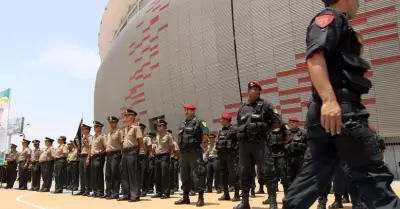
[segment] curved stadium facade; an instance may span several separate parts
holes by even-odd
[[[105,122],[108,115],[121,115],[126,108],[131,108],[139,113],[141,122],[149,125],[155,118],[164,118],[168,121],[170,129],[175,130],[184,117],[182,105],[190,102],[197,106],[197,115],[206,120],[211,130],[218,130],[220,112],[228,112],[234,116],[242,101],[246,100],[247,83],[251,80],[259,81],[263,87],[262,96],[276,105],[284,120],[293,115],[304,121],[311,85],[305,62],[305,39],[306,29],[312,17],[324,8],[320,0],[281,0],[277,1],[257,0],[144,0],[139,2],[132,0],[129,5],[121,5],[122,1],[111,0],[105,11],[99,33],[99,44],[102,63],[97,75],[95,95],[95,119]],[[387,145],[396,145],[400,135],[400,95],[399,91],[400,71],[400,50],[398,21],[400,17],[400,9],[398,1],[390,0],[360,0],[360,8],[358,17],[350,22],[363,36],[365,45],[364,57],[372,64],[372,70],[365,75],[372,80],[374,85],[369,94],[364,96],[363,101],[371,114],[370,122],[375,125],[382,136],[389,137]]]

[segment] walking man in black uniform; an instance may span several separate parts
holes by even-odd
[[[108,116],[108,120],[110,127],[110,131],[107,135],[106,150],[106,172],[105,176],[106,186],[106,192],[104,197],[107,199],[117,199],[119,195],[121,177],[120,170],[121,156],[121,152],[123,144],[123,131],[117,127],[119,120],[116,116]]]
[[[173,146],[173,139],[171,135],[167,131],[167,122],[163,120],[158,120],[157,125],[157,134],[155,142],[152,146],[154,147],[155,151],[155,157],[156,159],[155,164],[156,194],[152,198],[159,198],[163,199],[170,198],[170,170],[169,170],[171,154],[173,154],[174,149]]]
[[[274,163],[275,170],[278,178],[280,178],[282,184],[284,189],[284,193],[286,193],[291,183],[290,178],[288,174],[286,161],[285,150],[285,142],[286,132],[288,128],[286,124],[282,123],[281,128],[279,128],[272,130],[269,140],[269,145]],[[265,201],[263,201],[263,204],[269,204],[269,198]],[[271,189],[266,188],[270,191]]]
[[[359,185],[365,199],[373,201],[375,208],[400,208],[399,199],[390,186],[393,180],[393,176],[383,162],[383,158],[378,148],[372,131],[368,126],[369,113],[361,103],[361,95],[367,93],[373,84],[363,75],[370,67],[369,63],[361,58],[362,43],[348,21],[356,17],[359,4],[359,0],[323,0],[327,8],[322,11],[311,21],[307,35],[307,51],[306,58],[313,87],[313,98],[308,107],[306,126],[308,137],[308,146],[301,172],[296,178],[289,189],[283,201],[283,208],[309,208],[332,180],[336,163],[341,159],[348,165],[353,178]]]
[[[234,187],[234,196],[232,201],[240,201],[239,190],[239,181],[237,173],[238,165],[238,142],[236,134],[236,127],[231,124],[232,116],[227,113],[222,113],[220,122],[222,126],[222,130],[219,130],[218,135],[216,141],[216,148],[218,152],[220,170],[223,190],[224,194],[218,200],[231,200],[228,188],[228,184]]]
[[[288,169],[288,173],[292,182],[295,178],[300,172],[304,157],[305,152],[307,148],[306,135],[305,131],[301,130],[299,127],[299,119],[296,117],[290,117],[288,120],[288,125],[289,129],[286,129],[286,143],[285,147],[287,155],[288,163],[287,161]]]
[[[209,131],[206,122],[202,120],[195,115],[195,106],[191,104],[186,104],[184,105],[186,120],[179,125],[178,140],[180,151],[180,157],[181,177],[183,193],[183,197],[174,203],[177,205],[186,204],[190,204],[189,193],[191,189],[197,191],[199,195],[196,205],[199,207],[204,205],[204,199],[205,181],[206,169],[203,158],[203,151],[200,145],[205,142],[208,138]]]
[[[18,163],[17,163],[19,155],[19,152],[16,150],[17,146],[18,145],[12,144],[10,146],[10,151],[6,159],[7,163],[7,169],[6,167],[7,177],[7,182],[6,189],[12,189],[16,180],[17,176],[17,169]]]
[[[82,138],[81,143],[78,147],[79,159],[79,165],[80,187],[80,191],[74,195],[78,195],[89,196],[91,191],[92,191],[90,183],[90,165],[88,153],[89,153],[90,145],[92,138],[90,134],[91,126],[85,125],[87,124],[82,124],[82,133],[83,137]]]
[[[39,144],[40,146],[40,141],[38,140],[33,140],[32,142],[34,146],[34,150],[32,151],[31,162],[32,184],[31,182],[31,191],[38,191],[40,188],[40,180],[41,174],[39,160],[41,154],[44,151],[40,150]]]
[[[46,136],[45,140],[45,144],[46,148],[42,153],[40,156],[39,160],[41,172],[41,174],[43,181],[41,189],[38,191],[43,192],[49,192],[52,184],[52,179],[54,168],[54,159],[53,155],[54,149],[52,146],[54,140]]]
[[[98,121],[94,121],[93,124],[95,129],[95,133],[90,144],[89,154],[89,158],[91,171],[91,184],[93,191],[92,197],[99,197],[99,198],[104,196],[104,167],[105,159],[106,143],[107,139],[105,135],[101,133],[104,125]]]
[[[239,162],[241,170],[240,176],[242,191],[242,201],[235,209],[250,209],[249,198],[249,193],[254,177],[254,168],[256,164],[260,173],[259,177],[263,180],[263,184],[271,188],[269,192],[270,202],[270,208],[277,208],[276,195],[276,185],[277,180],[271,154],[267,145],[267,136],[269,131],[280,127],[280,121],[278,113],[271,103],[265,100],[260,98],[261,86],[256,82],[248,82],[248,89],[249,99],[239,108],[237,116],[237,136],[240,143],[239,146]]]
[[[55,169],[54,167],[55,185],[55,189],[54,194],[61,193],[63,193],[63,188],[65,183],[66,177],[66,159],[68,155],[68,152],[66,144],[66,139],[68,139],[64,136],[59,136],[61,137],[58,137],[57,141],[59,145],[54,151],[54,156],[53,154]]]
[[[27,186],[28,180],[30,177],[28,172],[28,168],[30,164],[31,154],[31,150],[29,147],[29,145],[31,141],[24,138],[22,144],[23,148],[20,154],[19,155],[18,162],[19,182],[19,190],[27,190]]]
[[[137,114],[134,110],[127,109],[125,113],[125,122],[127,123],[127,127],[124,130],[124,135],[122,157],[122,161],[121,163],[122,167],[122,171],[121,175],[122,179],[121,183],[123,188],[123,197],[118,200],[122,201],[127,200],[130,202],[135,202],[140,201],[140,185],[141,187],[140,178],[139,153],[140,149],[143,145],[143,137],[142,132],[139,126],[135,122]]]

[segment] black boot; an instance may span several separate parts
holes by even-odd
[[[249,200],[249,193],[247,190],[246,192],[242,191],[242,199],[241,203],[234,207],[233,209],[250,209]]]
[[[267,199],[263,201],[262,202],[263,205],[265,205],[269,204],[270,199],[269,194],[267,198]]]
[[[240,201],[239,190],[237,190],[239,189],[235,190],[233,199],[231,200],[235,202],[237,201]]]
[[[190,204],[189,192],[184,192],[183,195],[183,197],[174,203],[175,205]]]
[[[327,195],[322,195],[324,196],[319,196],[318,199],[318,204],[317,209],[326,209],[326,206],[328,199],[327,200]]]
[[[255,188],[252,188],[251,191],[251,196],[249,197],[254,198],[256,197],[255,191]]]
[[[329,206],[329,209],[336,209],[343,208],[343,206],[342,201],[336,200]]]
[[[259,190],[255,193],[258,194],[264,194],[265,193],[263,187],[264,185],[263,184],[259,184]]]
[[[228,191],[225,191],[224,193],[218,200],[222,201],[225,200],[230,200],[231,199]]]
[[[276,192],[277,188],[276,189],[277,184],[273,184],[273,185],[267,187],[268,196],[269,202],[270,207],[268,208],[272,209],[276,209],[278,208],[277,203],[277,196]]]
[[[196,204],[197,208],[198,207],[204,206],[204,192],[199,192],[198,200]]]

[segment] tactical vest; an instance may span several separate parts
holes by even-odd
[[[293,135],[293,137],[288,148],[289,155],[294,157],[295,156],[303,156],[307,148],[306,137],[306,136],[303,131],[299,130]]]
[[[179,125],[178,131],[179,129],[178,136],[178,143],[181,150],[189,149],[193,148],[196,149],[200,149],[201,142],[202,140],[202,135],[200,127],[199,129],[200,121],[196,118],[187,123],[183,122]]]
[[[269,146],[284,146],[284,142],[283,135],[280,129],[279,128],[274,130],[270,133],[269,142]]]
[[[234,134],[235,134],[232,130],[232,126],[228,128],[230,129],[225,129],[219,130],[216,143],[216,148],[219,150],[226,149],[230,149],[235,150],[237,145],[236,146],[236,142],[234,140]]]
[[[238,126],[237,135],[238,140],[250,141],[262,139],[266,137],[266,129],[268,126],[268,124],[264,122],[263,113],[264,115],[264,108],[263,110],[264,100],[260,98],[257,102],[256,107],[252,108],[252,111],[245,112],[241,112],[239,116],[239,122]],[[245,104],[241,106],[247,105],[247,103],[243,103]]]

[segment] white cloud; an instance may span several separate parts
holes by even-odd
[[[76,77],[85,79],[90,78],[95,78],[96,74],[101,62],[98,53],[90,49],[75,43],[57,43],[53,44],[49,44],[37,53],[39,55],[30,60],[27,64],[32,68],[32,67],[38,70],[61,71],[68,74]]]

